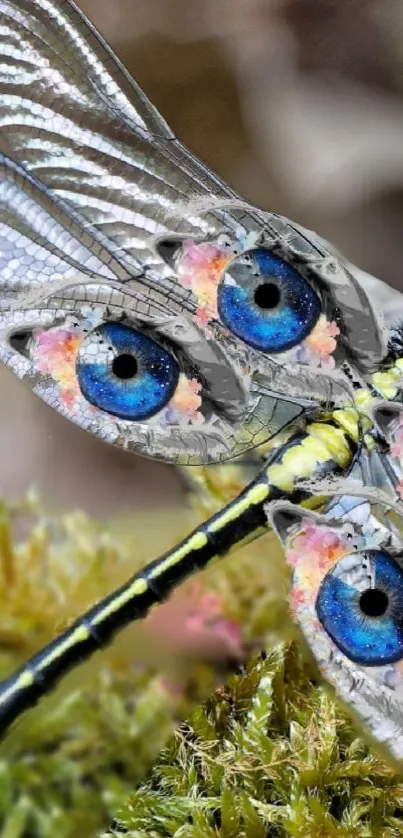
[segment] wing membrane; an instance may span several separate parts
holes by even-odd
[[[177,203],[191,197],[215,194],[233,194],[175,140],[167,125],[89,23],[72,3],[58,0],[0,0],[0,150],[21,164],[38,178],[53,195],[77,213],[84,227],[119,259],[128,271],[137,271],[145,261],[144,250],[151,235],[171,232],[189,235],[197,229],[215,232],[206,220],[178,217]],[[146,261],[152,263],[152,252],[147,252]]]
[[[113,119],[117,120],[132,133],[170,138],[174,136],[166,123],[91,24],[73,2],[65,0],[2,0],[0,5],[3,48],[2,53],[2,77],[8,86],[10,96],[14,94],[20,105],[25,103],[24,114],[32,113],[32,105],[36,102],[58,114],[57,96],[70,104],[70,114],[63,108],[66,116],[73,116],[72,106],[76,109],[75,122],[90,125],[97,124],[100,119],[106,119],[105,132],[113,130]],[[25,91],[21,100],[21,88]]]
[[[38,182],[12,161],[0,155],[0,311],[8,312],[8,317],[3,320],[8,326],[32,300],[32,307],[54,308],[62,305],[67,310],[76,308],[77,301],[86,302],[86,289],[92,284],[97,293],[104,295],[103,302],[123,309],[127,304],[133,312],[157,318],[176,314],[188,306],[189,291],[166,281],[165,294],[158,294],[143,274],[131,277],[116,259],[76,222],[74,215],[60,206]]]
[[[11,160],[0,154],[0,176],[1,184],[0,207],[1,266],[0,279],[3,291],[15,292],[24,286],[31,289],[39,282],[44,282],[60,277],[60,263],[66,260],[73,270],[111,279],[127,279],[128,275],[115,260],[76,223],[74,218],[57,205],[33,178]],[[61,275],[65,275],[66,262]]]
[[[205,202],[188,212],[182,208],[189,199],[233,198],[235,194],[179,144],[169,128],[75,5],[67,0],[0,0],[0,302],[3,360],[33,385],[36,371],[12,352],[6,338],[11,327],[50,323],[51,313],[73,311],[87,302],[100,303],[159,321],[195,313],[195,302],[190,290],[181,285],[153,245],[154,236],[176,234],[181,238],[218,235],[223,230],[220,209],[207,211]],[[171,428],[169,436],[159,426],[118,429],[114,438],[124,438],[124,446],[145,454],[186,462],[221,461],[263,444],[296,417],[304,408],[255,391],[253,409],[227,450],[213,422],[211,428]],[[40,384],[33,389],[60,411],[60,399],[54,385],[49,399]],[[91,432],[105,436],[101,420],[91,423]],[[238,224],[237,215],[226,223]]]

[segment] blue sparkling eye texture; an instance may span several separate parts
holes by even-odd
[[[296,346],[309,336],[321,313],[321,303],[317,294],[300,274],[283,260],[264,248],[259,248],[242,255],[230,264],[218,289],[217,305],[220,317],[227,328],[249,345],[264,352],[273,354],[283,352]]]
[[[165,407],[174,394],[178,383],[180,371],[176,359],[152,339],[129,327],[118,323],[106,323],[97,328],[84,339],[79,350],[76,369],[80,388],[83,395],[93,406],[122,419],[137,421],[149,419]]]
[[[319,619],[325,630],[337,646],[351,661],[364,666],[381,666],[395,662],[403,658],[403,570],[392,556],[386,552],[378,550],[371,550],[365,552],[353,553],[341,559],[333,569],[324,579],[317,597],[316,608]]]

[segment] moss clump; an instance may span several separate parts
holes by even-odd
[[[219,690],[180,727],[141,786],[132,795],[105,836],[134,838],[271,838],[397,838],[403,834],[403,781],[358,738],[347,718],[319,684],[315,683],[296,646],[281,645],[268,655],[252,660],[244,673],[230,677],[224,688]]]
[[[403,786],[399,777],[358,738],[346,716],[334,704],[305,663],[299,645],[278,645],[280,637],[288,641],[295,636],[287,611],[287,577],[276,540],[267,536],[217,563],[182,588],[177,598],[152,612],[160,618],[126,629],[113,645],[68,677],[58,690],[22,719],[0,744],[0,833],[3,838],[95,838],[115,816],[115,825],[104,835],[164,838],[286,838],[290,836],[304,838],[390,838],[403,835]],[[221,505],[228,490],[229,472],[219,472],[226,485],[205,492],[202,511],[158,514],[158,528],[153,515],[137,524],[97,524],[78,513],[49,518],[33,499],[22,508],[0,507],[0,677],[6,676],[90,605],[184,535],[202,517]],[[265,658],[253,658],[244,672],[228,677],[225,686],[215,691],[217,674],[225,670],[226,655],[240,662],[262,647],[274,650]],[[222,649],[206,666],[202,646],[208,639],[213,649]],[[183,610],[183,600],[193,603],[190,618]],[[24,536],[21,529],[21,512],[25,512]],[[170,632],[171,646],[165,644]]]
[[[198,579],[185,585],[177,598],[154,612],[163,615],[151,633],[143,623],[129,628],[107,649],[66,678],[56,691],[23,717],[0,743],[0,835],[4,838],[92,838],[105,828],[126,800],[132,788],[141,782],[176,727],[217,685],[217,673],[226,668],[226,657],[246,657],[253,644],[260,647],[273,619],[276,590],[285,582],[277,562],[267,561],[267,540],[216,565]],[[155,516],[141,516],[141,522],[95,523],[79,512],[50,517],[33,496],[15,509],[3,504],[0,509],[0,678],[5,677],[58,633],[80,613],[185,534],[202,517],[193,510],[158,514],[159,527],[155,527]],[[213,650],[221,643],[221,652],[206,665],[202,647],[207,637]],[[182,600],[192,600],[191,619],[183,616]],[[172,635],[170,648],[165,642],[168,628]],[[177,620],[176,632],[172,633],[172,621]]]
[[[207,672],[199,673],[192,700],[167,675],[161,676],[158,655],[154,654],[154,665],[146,665],[155,647],[140,631],[128,631],[113,645],[67,678],[57,690],[21,719],[0,743],[0,834],[5,838],[91,838],[109,823],[116,810],[126,799],[131,788],[142,779],[178,722],[215,683]],[[46,516],[36,498],[32,497],[14,509],[3,504],[0,509],[0,677],[5,677],[51,638],[83,610],[146,562],[148,552],[160,549],[140,531],[134,531],[127,526],[99,525],[80,513],[52,517]],[[170,532],[167,521],[168,537],[175,541],[183,532],[183,524],[174,525]]]
[[[0,809],[1,835],[8,838],[23,836],[50,838],[72,838],[97,835],[126,798],[130,787],[142,778],[173,729],[174,707],[161,679],[144,676],[130,679],[128,675],[121,678],[105,668],[84,690],[76,690],[49,702],[35,714],[35,723],[28,719],[18,726],[2,745],[0,759]]]

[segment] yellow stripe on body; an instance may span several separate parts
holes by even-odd
[[[191,552],[201,549],[207,545],[208,541],[206,534],[202,531],[195,533],[178,548],[169,554],[166,558],[161,560],[155,568],[148,574],[148,578],[153,579],[157,578],[167,570],[172,568],[186,557]]]
[[[0,705],[7,703],[11,696],[22,692],[26,689],[31,687],[35,682],[35,677],[33,673],[28,670],[24,670],[20,675],[16,681],[12,684],[8,688],[1,692],[0,699]]]
[[[348,468],[351,462],[351,449],[345,432],[341,429],[325,423],[313,423],[307,427],[306,436],[297,444],[287,449],[284,453],[280,462],[267,466],[266,475],[269,482],[277,488],[288,493],[294,489],[296,481],[314,476],[316,467],[331,460],[335,461],[340,468]]]
[[[235,521],[254,504],[259,504],[268,499],[270,492],[270,488],[265,482],[254,484],[246,494],[227,508],[224,512],[209,525],[207,527],[207,532],[219,532],[225,526]]]
[[[377,399],[370,390],[366,388],[362,388],[354,391],[354,401],[357,409],[360,413],[360,415],[366,415],[365,411],[368,406]]]
[[[29,661],[23,671],[11,677],[9,685],[4,681],[0,697],[0,721],[2,732],[31,703],[50,690],[60,677],[107,642],[130,621],[142,616],[172,588],[198,567],[204,567],[217,556],[236,548],[254,538],[267,527],[262,504],[270,498],[274,488],[291,494],[299,479],[314,476],[321,464],[328,463],[331,472],[335,464],[346,469],[352,460],[352,450],[348,443],[348,433],[340,427],[318,422],[308,426],[303,437],[291,438],[288,447],[276,453],[276,461],[266,467],[249,487],[222,512],[196,530],[177,547],[147,568],[84,615],[78,623]],[[151,582],[161,579],[158,591]]]
[[[234,523],[253,505],[259,505],[270,498],[271,485],[290,493],[294,488],[297,480],[310,477],[321,463],[333,461],[343,468],[347,468],[351,460],[351,450],[347,439],[346,430],[353,438],[358,436],[358,413],[352,409],[337,411],[339,423],[344,425],[347,430],[325,423],[313,423],[308,426],[305,437],[299,442],[292,444],[284,453],[280,462],[269,465],[265,471],[265,480],[254,483],[245,494],[235,501],[213,520],[206,528],[192,534],[187,540],[165,557],[143,577],[134,579],[132,583],[106,603],[90,621],[94,627],[101,624],[111,616],[117,613],[129,602],[135,602],[136,597],[146,593],[149,588],[148,580],[158,579],[168,570],[181,563],[188,555],[201,549],[208,544],[208,533],[218,533],[229,524]],[[72,633],[40,660],[37,670],[44,671],[63,654],[91,637],[90,626],[81,623]],[[34,681],[32,674],[26,670],[12,688],[13,691],[32,685]],[[243,538],[242,543],[246,543],[256,537],[255,532]],[[239,543],[233,546],[240,547]]]
[[[397,396],[399,391],[402,388],[398,385],[403,383],[403,359],[397,359],[392,367],[388,370],[374,373],[371,377],[371,382],[375,389],[386,399],[392,400]]]
[[[363,422],[368,425],[368,431],[372,424],[365,413],[359,412],[355,407],[347,407],[345,408],[337,409],[333,412],[332,417],[343,430],[347,432],[351,439],[358,443],[361,434],[360,432],[363,426]]]
[[[90,633],[85,624],[82,624],[77,627],[73,633],[63,641],[60,642],[55,648],[51,650],[47,656],[42,658],[37,668],[39,670],[45,669],[49,666],[63,654],[63,653],[85,641],[90,637]]]
[[[160,561],[147,575],[147,577],[136,579],[119,594],[114,597],[92,620],[92,625],[97,625],[118,611],[129,602],[134,601],[136,597],[146,593],[149,587],[147,579],[156,580],[169,569],[175,566],[188,556],[192,552],[200,549],[207,545],[208,539],[205,533],[201,531],[194,534],[177,548],[172,551],[168,556]]]
[[[193,534],[182,544],[159,562],[145,577],[136,580],[122,592],[114,597],[92,620],[92,625],[102,624],[105,619],[118,611],[127,603],[135,600],[135,597],[145,593],[148,588],[148,580],[155,580],[163,576],[166,571],[173,568],[184,560],[191,553],[201,549],[208,544],[208,533],[212,532],[217,533],[231,522],[236,522],[242,513],[247,511],[254,504],[260,504],[269,498],[270,488],[264,481],[251,486],[250,490],[240,500],[236,501],[206,527],[206,531],[201,530]],[[256,532],[242,540],[244,544],[256,537]],[[211,561],[216,557],[212,556]]]
[[[143,594],[147,591],[148,587],[146,579],[138,578],[132,582],[132,584],[128,586],[119,594],[118,594],[108,603],[97,614],[92,620],[94,627],[115,613],[128,602]]]

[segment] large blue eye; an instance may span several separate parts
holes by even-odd
[[[135,421],[145,420],[159,412],[171,399],[177,387],[179,376],[179,367],[175,359],[152,339],[129,327],[115,323],[107,323],[92,331],[83,341],[80,347],[77,363],[77,373],[80,388],[85,398],[93,405],[111,414],[123,419]]]
[[[237,258],[228,268],[218,289],[217,303],[219,314],[224,324],[236,335],[252,347],[270,353],[280,353],[297,345],[310,334],[321,313],[321,304],[318,296],[308,283],[289,265],[266,249],[260,248],[248,252]]]
[[[353,553],[341,559],[330,573],[324,579],[317,598],[316,606],[318,617],[324,628],[341,651],[353,662],[367,666],[380,666],[395,662],[403,657],[403,571],[392,556],[384,551],[370,550],[371,551]]]

